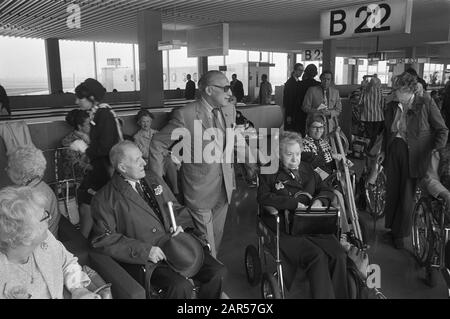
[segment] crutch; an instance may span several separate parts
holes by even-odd
[[[338,168],[337,172],[337,176],[340,182],[347,200],[348,208],[352,222],[353,230],[356,238],[363,242],[361,230],[359,223],[358,214],[356,207],[352,185],[352,180],[351,180],[347,162],[347,160],[341,139],[341,131],[337,121],[336,116],[330,119],[335,121],[335,126],[333,130],[331,130],[331,122],[328,118],[328,126],[330,141],[332,148],[333,152],[341,155],[342,159],[342,165],[344,169],[344,176],[345,180],[342,179],[342,175],[339,169],[339,161],[335,160]]]

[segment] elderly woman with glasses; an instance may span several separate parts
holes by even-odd
[[[415,191],[417,179],[425,177],[432,150],[445,147],[447,139],[448,131],[440,112],[435,103],[428,94],[421,96],[416,94],[417,77],[405,72],[394,78],[393,85],[394,93],[396,98],[387,104],[384,123],[384,132],[382,150],[379,160],[385,160],[386,180],[385,227],[391,230],[385,237],[393,242],[394,246],[398,249],[404,248],[404,239],[410,235],[411,227],[411,216],[413,209]]]
[[[60,216],[57,205],[57,199],[52,189],[42,180],[43,178],[47,163],[42,151],[33,147],[19,147],[8,156],[8,162],[7,173],[11,181],[18,186],[30,186],[33,190],[44,194],[45,202],[45,209],[50,213],[50,218],[48,223],[50,232],[56,237],[58,233],[58,227]]]
[[[308,134],[303,140],[303,146],[302,157],[303,161],[310,163],[314,169],[318,172],[322,179],[326,179],[330,175],[331,175],[336,168],[335,160],[341,160],[341,155],[333,153],[329,141],[324,135],[326,122],[323,115],[317,113],[308,116],[307,121],[307,126]]]
[[[17,188],[9,187],[0,191],[0,299],[62,299],[64,286],[72,295],[72,299],[99,299],[98,295],[92,293],[85,288],[90,284],[90,279],[82,270],[75,257],[69,252],[64,247],[48,230],[49,212],[45,209],[46,203],[45,193],[41,193],[30,187],[21,187]]]
[[[305,269],[309,280],[312,297],[316,299],[341,298],[348,298],[347,283],[347,265],[346,254],[335,235],[330,234],[293,236],[287,233],[284,227],[280,227],[280,245],[287,286],[291,285],[298,267]],[[261,175],[257,198],[260,205],[273,207],[279,210],[295,210],[312,204],[312,207],[321,207],[328,204],[325,199],[317,199],[311,204],[311,200],[305,193],[313,197],[321,196],[333,200],[335,196],[332,189],[325,184],[314,170],[311,165],[302,161],[302,137],[297,133],[286,131],[279,136],[279,153],[280,165],[278,171],[271,174]],[[275,229],[274,217],[262,216],[270,228]],[[279,215],[283,226],[285,220],[284,213]]]

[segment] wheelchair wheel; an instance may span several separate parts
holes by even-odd
[[[245,254],[245,270],[246,268],[247,279],[251,286],[255,286],[259,284],[261,280],[262,274],[262,270],[260,258],[257,250],[253,245],[249,245],[246,249]]]
[[[384,215],[385,202],[386,188],[386,176],[383,169],[381,170],[378,175],[374,185],[366,185],[365,193],[367,206],[369,213],[373,218],[378,219],[382,218]]]
[[[265,299],[281,299],[281,294],[280,287],[279,287],[277,279],[272,274],[264,273],[261,284],[261,288],[262,298]]]
[[[421,197],[415,205],[412,218],[413,218],[412,229],[412,245],[414,253],[418,262],[420,266],[425,266],[429,264],[433,253],[434,243],[435,239],[434,238],[432,222],[431,210],[432,208],[428,197]]]

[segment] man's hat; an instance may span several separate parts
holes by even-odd
[[[167,263],[174,271],[187,278],[195,276],[203,265],[204,259],[204,251],[199,241],[189,234],[183,232],[174,237],[170,235],[163,237],[158,244],[158,245],[165,254]]]

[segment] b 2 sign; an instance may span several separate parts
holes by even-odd
[[[328,39],[367,36],[373,36],[386,34],[403,33],[410,33],[412,9],[413,0],[390,0],[392,1],[379,2],[337,9],[332,9],[321,13],[321,35],[322,39]]]

